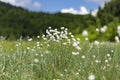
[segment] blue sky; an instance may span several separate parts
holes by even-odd
[[[57,12],[63,10],[64,13],[65,11],[68,12],[72,11],[76,13],[78,12],[78,13],[83,10],[84,11],[89,12],[91,10],[98,10],[96,9],[100,6],[103,6],[105,2],[105,1],[109,1],[111,0],[0,0],[1,1],[12,4],[13,5],[20,6],[26,8],[30,10],[37,11],[52,12],[52,13]]]
[[[50,12],[48,11],[53,12],[60,11],[61,9],[68,8],[73,8],[77,10],[79,10],[81,6],[84,6],[89,10],[93,9],[91,10],[98,9],[96,8],[100,5],[97,3],[85,0],[35,0],[39,2],[40,2],[41,6],[40,10],[45,11],[46,11]]]

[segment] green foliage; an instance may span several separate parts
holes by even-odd
[[[90,15],[83,15],[85,16],[80,15],[66,14],[58,13],[60,12],[53,14],[41,12],[32,12],[19,7],[12,6],[8,4],[0,2],[0,35],[7,36],[8,39],[12,38],[15,39],[21,36],[22,35],[24,37],[29,36],[34,37],[32,36],[37,36],[37,35],[45,33],[45,31],[50,25],[53,28],[60,28],[62,26],[69,28],[70,31],[74,34],[78,34],[85,28],[89,27],[90,23],[92,25],[96,25],[96,19]]]
[[[81,53],[77,55],[73,55],[72,52],[76,50],[70,45],[63,45],[62,42],[56,43],[57,42],[52,42],[48,43],[50,44],[49,48],[44,42],[45,41],[39,41],[41,45],[40,48],[35,44],[39,42],[34,41],[30,42],[22,41],[24,42],[20,42],[12,41],[14,42],[5,41],[1,41],[0,44],[0,51],[1,55],[0,62],[1,64],[0,69],[1,73],[0,71],[1,80],[28,80],[26,79],[33,80],[51,80],[55,79],[68,80],[75,80],[73,79],[80,80],[87,80],[89,75],[92,74],[95,76],[95,80],[119,80],[120,78],[120,70],[119,72],[120,61],[119,56],[120,58],[120,48],[119,44],[111,43],[106,43],[99,45],[94,45],[90,43],[86,42],[82,42],[80,45],[82,49],[78,52]],[[85,56],[84,58],[82,57]]]
[[[111,0],[110,2],[106,3],[104,8],[103,9],[99,8],[98,14],[97,14],[100,19],[102,25],[105,25],[111,23],[109,22],[115,21],[113,20],[117,18],[120,22],[120,7],[119,3],[120,5],[120,0]]]
[[[23,36],[23,38],[26,38],[28,36],[32,37],[36,37],[38,35],[46,34],[45,33],[46,30],[50,25],[54,30],[55,28],[60,29],[60,27],[64,26],[64,27],[68,28],[68,30],[74,34],[77,38],[81,38],[83,41],[85,37],[84,38],[81,34],[83,30],[87,30],[89,34],[88,37],[90,41],[97,40],[103,41],[104,40],[110,41],[114,41],[114,37],[117,35],[116,31],[118,26],[120,22],[120,1],[118,0],[113,0],[110,2],[106,3],[104,8],[99,7],[99,9],[98,13],[96,17],[94,17],[90,14],[85,15],[81,15],[65,14],[59,12],[57,13],[51,14],[53,13],[38,12],[34,12],[24,9],[20,7],[12,6],[12,5],[1,2],[0,3],[0,35],[2,36],[6,36],[7,39],[12,40],[17,39],[21,36]],[[104,34],[100,32],[95,32],[96,28],[100,29],[103,25],[107,25],[108,27],[107,32],[104,33]]]

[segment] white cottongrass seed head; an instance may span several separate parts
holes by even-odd
[[[82,32],[82,36],[88,36],[88,32],[89,31],[85,30]]]
[[[117,27],[117,32],[120,37],[120,26]]]
[[[101,43],[98,41],[94,41],[95,46],[96,45],[99,45]]]
[[[85,55],[82,55],[81,58],[84,59],[85,57]]]
[[[95,75],[91,74],[88,76],[88,80],[95,80]]]
[[[77,52],[72,52],[72,55],[79,55],[81,53]]]
[[[96,28],[96,32],[99,32],[99,30],[100,29]]]
[[[116,42],[120,42],[119,37],[117,36],[115,36],[115,40]]]
[[[38,63],[39,61],[36,57],[34,60],[35,63]]]
[[[107,26],[105,25],[99,30],[103,33],[105,33],[107,29]]]

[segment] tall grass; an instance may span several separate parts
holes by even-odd
[[[28,42],[24,41],[22,42],[12,41],[14,42],[6,41],[1,41],[0,44],[0,80],[88,80],[88,76],[91,74],[93,74],[95,76],[95,80],[119,80],[120,78],[120,58],[119,60],[120,54],[120,48],[119,44],[111,43],[102,43],[98,45],[96,45],[92,43],[86,42],[82,42],[79,44],[81,48],[82,49],[78,51],[79,53],[80,54],[75,55],[71,53],[76,51],[76,49],[71,45],[73,44],[69,44],[63,45],[63,42],[50,42],[49,45],[43,41],[36,41]]]
[[[90,43],[88,38],[87,37],[88,33],[85,31],[84,33],[85,37],[85,41],[83,42],[79,40],[81,39],[76,39],[72,34],[70,31],[69,33],[67,28],[61,27],[60,32],[56,29],[51,29],[51,27],[48,27],[50,28],[46,30],[46,35],[41,36],[37,36],[37,38],[35,42],[32,38],[28,38],[28,41],[22,41],[22,39],[21,39],[17,41],[10,41],[4,40],[0,41],[0,80],[119,80],[120,78],[120,58],[119,60],[120,54],[120,48],[119,37],[116,38],[117,43],[103,42],[95,41],[92,43]]]

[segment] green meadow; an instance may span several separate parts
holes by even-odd
[[[0,0],[0,80],[120,80],[120,0],[83,0],[87,2],[91,1],[96,2],[106,1],[103,6],[98,7],[94,10],[87,11],[83,4],[79,11],[75,10],[71,5],[70,12],[64,13],[60,11],[55,13],[38,11],[32,11],[26,8],[20,7],[21,3],[22,4],[27,7],[28,6],[33,7],[31,4],[39,0]],[[88,13],[86,14],[77,14],[82,12],[80,11],[82,10]],[[15,6],[8,2],[17,3]],[[25,3],[29,3],[29,5],[25,5]],[[36,3],[37,7],[39,5]],[[90,3],[92,7],[94,6]],[[42,6],[41,8],[40,10],[42,10]],[[65,4],[61,5],[62,6]],[[94,12],[94,16],[93,13]]]
[[[30,41],[32,42],[24,41],[0,41],[0,79],[3,80],[92,80],[90,79],[87,78],[91,75],[93,75],[95,78],[93,80],[119,80],[120,78],[120,58],[119,60],[120,54],[120,47],[118,43],[111,43],[107,42],[101,43],[97,45],[93,43],[85,42],[80,42],[80,44],[81,50],[77,50],[72,46],[72,43],[67,44],[63,44],[63,41],[59,42],[55,42],[53,41],[49,42],[43,41]],[[73,52],[77,52],[76,51],[79,53],[77,54],[73,54]]]

